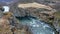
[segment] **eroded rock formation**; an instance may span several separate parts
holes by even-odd
[[[23,25],[25,26],[21,25],[23,24],[19,24],[21,23],[17,21],[14,17],[12,13],[8,12],[9,13],[4,13],[4,14],[0,19],[0,34],[24,34],[22,33],[27,34],[31,34],[31,32],[29,32],[28,26]]]

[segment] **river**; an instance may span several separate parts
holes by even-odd
[[[22,23],[20,24],[27,25],[30,27],[28,28],[32,30],[30,31],[34,34],[55,34],[54,29],[49,25],[44,22],[41,22],[43,21],[36,19],[38,18],[27,16],[25,17],[21,17],[19,18],[17,17],[20,21]]]

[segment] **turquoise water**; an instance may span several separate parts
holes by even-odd
[[[50,28],[50,25],[46,24],[46,23],[39,20],[33,17],[20,17],[22,18],[17,18],[20,20],[21,24],[26,25],[30,26],[29,27],[29,28],[33,34],[55,34],[54,30],[51,26]]]

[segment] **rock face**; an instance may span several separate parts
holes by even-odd
[[[22,33],[27,34],[32,34],[28,31],[28,27],[24,25],[25,26],[22,25],[21,27],[21,24],[17,22],[18,21],[14,18],[13,17],[12,13],[8,12],[10,13],[5,13],[0,19],[0,34],[24,34]],[[15,20],[16,20],[16,21],[15,22]]]
[[[54,7],[55,7],[55,5],[51,5],[51,4],[56,4],[56,2],[57,0],[54,1],[54,0],[31,0],[30,2],[29,0],[21,0],[18,2],[18,4],[15,5],[15,4],[13,6],[11,6],[11,10],[10,11],[12,11],[14,13],[15,16],[25,16],[27,12],[25,11],[25,9],[31,7],[40,9],[39,8],[43,8],[43,9],[52,10],[48,12],[48,11],[46,12],[45,10],[44,13],[49,13],[50,14],[50,13],[54,13],[55,12],[55,8]],[[17,5],[19,6],[17,7]],[[38,10],[36,12],[38,12]],[[28,12],[29,12],[29,9]],[[27,3],[27,2],[29,2]],[[20,7],[18,8],[18,7]],[[51,8],[51,7],[53,7]],[[53,11],[51,12],[51,11]],[[26,3],[25,3],[26,2]],[[55,3],[54,3],[55,2]],[[20,8],[20,9],[19,9]],[[53,8],[54,8],[54,9]]]
[[[12,34],[11,30],[10,29],[9,21],[5,19],[1,18],[0,19],[0,34]]]
[[[28,13],[31,17],[31,12],[32,14],[32,15],[36,15],[38,18],[37,14],[41,15],[39,14],[41,13],[52,14],[57,11],[49,6],[42,4],[40,4],[35,2],[32,3],[27,3],[23,4],[23,3],[18,5],[18,7],[12,6],[11,11],[12,9],[13,14],[18,17],[22,17],[27,15]],[[36,14],[33,13],[38,13]]]
[[[11,10],[14,13],[14,15],[16,15],[16,16],[22,16],[22,15],[24,16],[24,15],[26,15],[25,13],[27,13],[24,11],[24,9],[20,9],[21,11],[18,10],[18,7],[16,6],[17,5],[19,4],[20,7],[24,7],[25,6],[25,7],[28,6],[28,7],[34,7],[34,8],[45,8],[45,9],[48,9],[51,10],[52,8],[51,8],[52,6],[50,7],[50,5],[45,5],[48,3],[44,2],[44,0],[32,0],[30,1],[30,0],[20,0],[18,3],[18,4],[15,5],[14,3],[13,6],[11,7]],[[43,2],[43,3],[39,3],[39,2]],[[46,0],[46,1],[49,1],[49,0]],[[3,5],[0,5],[2,7]],[[46,3],[46,4],[44,4],[44,3]],[[24,5],[24,6],[21,5]],[[40,1],[38,2],[38,1]],[[27,2],[25,3],[25,2]],[[52,1],[51,2],[52,2]],[[5,4],[4,5],[5,5]],[[22,14],[21,14],[22,13]],[[20,14],[20,15],[19,15]]]

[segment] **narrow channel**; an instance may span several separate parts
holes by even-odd
[[[29,28],[33,34],[55,34],[54,29],[49,25],[44,22],[42,22],[42,21],[37,19],[37,18],[29,16],[24,16],[26,17],[15,17],[20,20],[21,24],[29,26]]]

